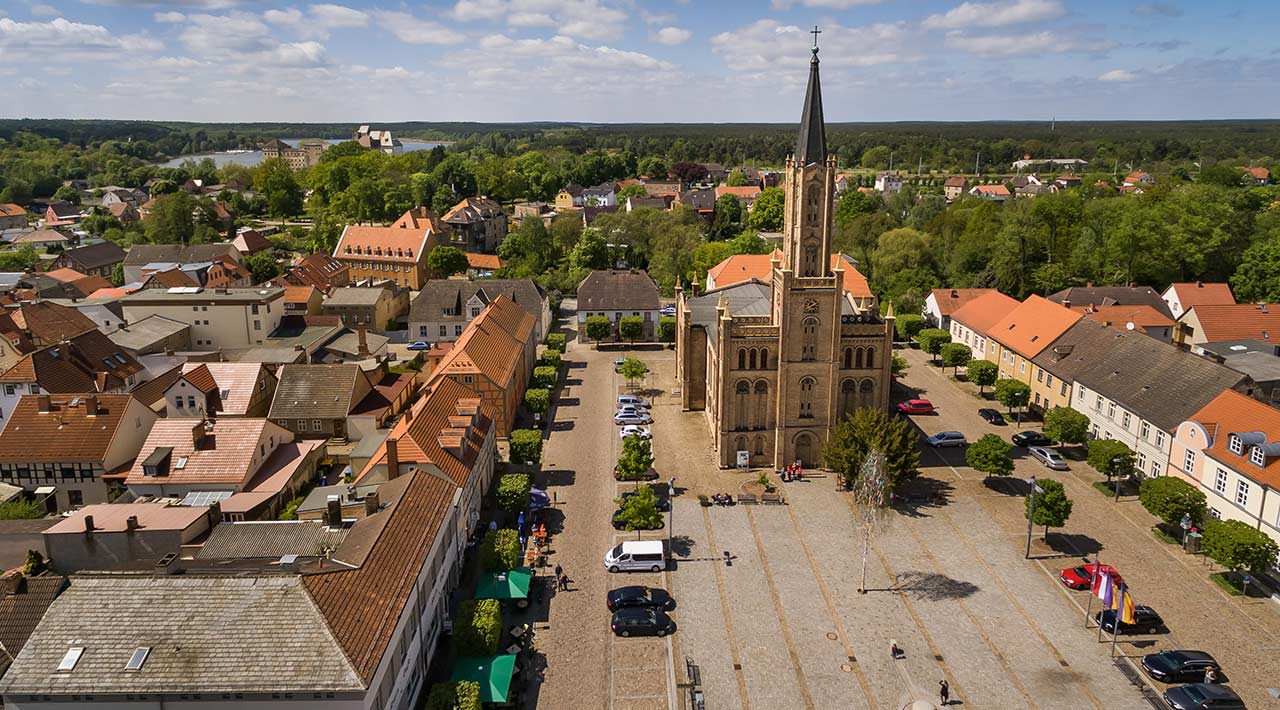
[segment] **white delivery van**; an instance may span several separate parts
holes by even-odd
[[[604,562],[608,572],[633,571],[646,571],[657,572],[665,569],[665,557],[664,542],[660,541],[630,541],[624,542],[613,548],[606,553]]]

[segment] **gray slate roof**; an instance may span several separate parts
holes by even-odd
[[[474,281],[455,279],[437,279],[426,282],[410,307],[409,322],[435,321],[456,319],[469,322],[470,316],[462,312],[462,305],[478,294],[486,305],[500,295],[506,295],[540,321],[546,293],[530,279],[489,279]],[[459,315],[446,317],[442,315],[445,308],[455,309]]]
[[[0,683],[0,692],[6,695],[49,694],[288,692],[363,690],[363,685],[297,576],[211,577],[184,575],[136,577],[73,577],[71,585],[51,606]],[[57,667],[72,645],[85,648],[73,671],[57,672]],[[136,647],[151,648],[143,667],[134,673],[123,670]]]
[[[126,255],[123,263],[128,266],[141,266],[154,262],[191,263],[211,261],[218,257],[227,256],[240,260],[240,255],[234,246],[228,243],[187,245],[173,244],[139,244],[131,246]]]
[[[692,325],[704,327],[709,341],[715,344],[718,340],[718,329],[716,325],[717,308],[722,296],[729,315],[740,316],[750,316],[769,315],[771,311],[771,286],[753,278],[724,288],[714,290],[703,295],[688,300]]]
[[[1257,384],[1280,381],[1280,358],[1267,352],[1249,351],[1241,353],[1228,355],[1223,359],[1223,363],[1226,367],[1249,376]]]
[[[223,523],[214,527],[205,543],[196,555],[196,559],[252,559],[277,558],[287,555],[296,555],[300,557],[321,557],[327,549],[332,550],[337,548],[345,538],[349,529],[345,527],[331,528],[319,521],[296,521],[280,521]]]
[[[1172,431],[1225,389],[1230,389],[1249,380],[1245,375],[1143,334],[1119,331],[1094,323],[1102,335],[1079,335],[1087,329],[1082,319],[1032,361],[1038,364],[1116,402],[1166,431]],[[1059,351],[1067,344],[1073,344],[1072,351],[1055,364],[1044,364],[1046,355]],[[1080,407],[1092,407],[1092,402],[1087,398]],[[1074,332],[1079,340],[1067,340]]]
[[[323,302],[322,306],[357,306],[374,307],[384,295],[388,294],[388,290],[380,287],[340,287],[334,289]]]
[[[659,309],[659,294],[657,285],[649,275],[642,271],[610,270],[595,270],[590,273],[577,288],[578,311],[652,311]]]
[[[1172,320],[1172,314],[1167,304],[1158,292],[1147,286],[1135,286],[1133,287],[1069,287],[1048,296],[1047,300],[1061,304],[1068,300],[1072,307],[1122,305],[1148,305]]]
[[[70,249],[65,251],[65,255],[87,269],[95,269],[121,262],[125,257],[125,251],[113,242],[107,241],[100,242]]]
[[[287,365],[281,368],[276,392],[269,415],[271,419],[313,418],[326,419],[336,419],[345,418],[357,402],[351,401],[355,390],[356,378],[365,376],[355,364],[307,365]]]

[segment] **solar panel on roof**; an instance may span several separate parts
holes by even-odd
[[[190,491],[182,501],[182,505],[190,507],[206,507],[216,502],[220,502],[229,498],[233,493],[229,491]]]

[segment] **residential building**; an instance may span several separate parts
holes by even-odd
[[[379,150],[389,154],[399,154],[404,149],[401,141],[393,136],[391,130],[371,130],[368,125],[362,125],[353,131],[352,140],[367,149]]]
[[[1133,171],[1123,179],[1123,186],[1136,186],[1141,185],[1145,186],[1155,184],[1155,179],[1151,174],[1140,171]]]
[[[555,215],[555,210],[553,206],[543,202],[535,201],[533,202],[520,202],[515,204],[513,208],[513,213],[511,221],[518,227],[526,218],[540,219],[544,222],[544,226],[549,226],[551,221]]]
[[[428,281],[413,302],[409,314],[409,337],[414,340],[423,340],[431,343],[452,342],[459,338],[468,324],[478,317],[487,305],[500,294],[508,297],[534,318],[533,340],[540,344],[549,332],[551,321],[550,304],[545,292],[530,279],[463,281],[458,279]]]
[[[402,226],[379,227],[352,225],[345,227],[332,257],[349,267],[349,280],[356,282],[391,281],[402,287],[414,290],[420,289],[429,277],[426,255],[445,238],[427,224],[419,223],[417,228]],[[407,219],[403,217],[395,224],[404,225]]]
[[[87,504],[107,502],[107,477],[119,477],[128,470],[157,419],[156,413],[128,394],[88,394],[78,395],[26,395],[19,401],[0,436],[0,481],[19,486],[31,493],[41,490],[54,496],[58,510],[66,510]]]
[[[993,185],[975,185],[970,189],[969,194],[984,200],[1002,203],[1013,197],[1007,187],[1003,184],[995,184]]]
[[[194,285],[209,289],[228,288],[247,288],[252,286],[252,276],[248,269],[229,257],[219,257],[209,262],[177,263],[158,262],[143,266],[141,272],[143,280],[141,288],[169,288]],[[152,278],[164,276],[170,277],[165,279]]]
[[[449,244],[467,252],[494,252],[506,236],[508,231],[507,215],[496,201],[483,196],[465,198],[454,206],[439,219],[445,224],[448,234]]]
[[[1280,405],[1280,346],[1273,342],[1254,340],[1239,340],[1202,344],[1201,348],[1203,356],[1248,376],[1253,382],[1256,388],[1253,395],[1257,399],[1275,406]]]
[[[1107,356],[1116,339],[1116,332],[1096,321],[1082,317],[1032,360],[1034,378],[1030,382],[1031,392],[1029,406],[1045,412],[1055,407],[1075,407],[1072,388],[1078,376],[1089,367]]]
[[[1270,184],[1270,173],[1268,168],[1264,167],[1243,167],[1237,169],[1242,172],[1244,181],[1251,185],[1262,186],[1266,186]]]
[[[1280,496],[1274,495],[1280,487],[1280,411],[1228,388],[1213,398],[1178,425],[1170,454],[1170,471],[1198,488],[1206,496],[1209,518],[1241,521],[1280,542]]]
[[[887,195],[891,195],[901,191],[904,183],[901,175],[890,172],[882,172],[877,175],[874,185],[875,190]]]
[[[122,269],[124,283],[133,283],[142,281],[144,267],[153,264],[192,264],[213,262],[227,258],[239,264],[244,256],[235,246],[229,243],[183,245],[179,244],[135,244],[129,248],[124,259]]]
[[[325,293],[334,288],[349,285],[350,269],[346,264],[326,254],[316,253],[303,257],[284,274],[269,282],[273,285],[311,286]]]
[[[312,286],[285,286],[284,309],[285,315],[319,315],[324,300],[322,291]]]
[[[677,196],[685,189],[685,185],[679,180],[668,180],[653,179],[644,181],[643,185],[648,196],[652,197],[663,196]],[[733,193],[738,195],[740,200],[744,200],[743,195],[748,193]],[[723,194],[717,187],[717,197]],[[749,199],[754,200],[754,195]]]
[[[1226,341],[1245,340],[1271,341],[1271,334],[1280,334],[1280,307],[1270,304],[1260,303],[1256,304],[1215,305],[1199,305],[1191,307],[1179,318],[1175,331],[1175,342],[1198,354],[1203,354],[1202,345]]]
[[[507,262],[499,257],[495,254],[484,254],[472,252],[466,252],[469,267],[467,271],[467,277],[474,278],[478,276],[490,277],[499,270],[506,267]]]
[[[62,200],[55,200],[48,203],[44,213],[44,225],[46,228],[75,225],[79,223],[83,216],[81,207]]]
[[[764,285],[771,281],[772,260],[784,257],[782,250],[775,249],[771,254],[744,254],[731,256],[707,271],[706,292],[754,279]],[[843,287],[846,297],[854,308],[861,311],[870,311],[877,308],[877,300],[866,279],[857,268],[857,262],[847,255],[840,253],[833,253],[830,260],[832,272],[838,268],[844,271]]]
[[[1011,169],[1019,172],[1030,169],[1035,170],[1057,171],[1066,170],[1073,172],[1084,172],[1088,166],[1088,162],[1081,159],[1052,159],[1046,158],[1034,159],[1029,155],[1024,155],[1023,159],[1013,162]]]
[[[433,385],[443,379],[452,380],[476,393],[493,413],[499,437],[506,437],[512,429],[532,372],[537,342],[533,340],[534,317],[506,296],[497,295],[467,327],[430,376],[428,384]]]
[[[708,221],[714,219],[717,196],[715,190],[708,188],[686,190],[678,196],[678,203],[697,212],[699,216]],[[667,209],[666,200],[659,198],[628,198],[627,211],[639,206],[648,206],[658,209]],[[659,207],[656,203],[659,199],[665,206]]]
[[[1069,308],[1076,308],[1084,306],[1104,307],[1119,306],[1146,306],[1168,318],[1174,318],[1166,301],[1157,291],[1147,286],[1122,286],[1096,287],[1091,284],[1083,287],[1070,287],[1054,293],[1045,298]]]
[[[715,187],[715,196],[717,200],[724,195],[732,195],[738,198],[744,212],[749,212],[762,190],[758,185],[752,184],[745,186],[729,186],[723,185]],[[646,190],[650,186],[646,183]],[[678,190],[675,194],[679,194]]]
[[[139,563],[155,563],[168,554],[180,554],[182,548],[208,532],[215,522],[210,507],[182,505],[163,502],[135,502],[131,503],[105,503],[85,505],[42,533],[51,569],[58,574],[67,575],[86,570],[109,570],[137,567]]]
[[[640,208],[647,208],[662,211],[670,210],[675,200],[669,195],[655,197],[628,197],[621,206],[626,212],[630,212]],[[696,203],[702,197],[691,197],[690,199]],[[697,193],[701,194],[701,189]],[[713,190],[710,194],[714,195]],[[712,202],[714,208],[714,199]]]
[[[1172,318],[1179,320],[1187,311],[1196,306],[1236,305],[1236,301],[1229,285],[1225,283],[1206,283],[1198,281],[1193,283],[1173,283],[1162,293],[1162,299],[1167,305]]]
[[[78,299],[85,298],[101,289],[113,287],[111,282],[99,275],[87,275],[69,268],[58,268],[37,275],[33,273],[33,280],[51,280],[56,283],[47,288],[40,288],[37,293],[40,298],[61,298]]]
[[[44,228],[22,233],[13,238],[9,243],[15,248],[29,247],[37,251],[47,251],[51,248],[64,250],[73,244],[73,238],[56,229],[50,228]],[[52,226],[46,223],[46,227]],[[61,224],[71,224],[69,223],[57,223]]]
[[[998,345],[996,361],[999,368],[999,377],[1020,380],[1030,385],[1033,375],[1030,361],[1048,347],[1080,318],[1080,314],[1033,294],[990,328],[988,337]]]
[[[34,345],[41,346],[55,344],[86,331],[97,328],[97,324],[91,319],[73,308],[48,301],[29,301],[21,304],[17,310],[10,312],[15,322],[26,331]]]
[[[323,141],[303,141],[296,148],[278,139],[272,139],[261,146],[264,160],[277,159],[283,160],[291,170],[296,171],[306,170],[319,162],[320,157],[327,146]]]
[[[656,336],[660,305],[658,287],[651,277],[643,271],[627,270],[593,270],[579,285],[577,293],[578,299],[578,339],[584,343],[590,340],[586,332],[586,320],[593,316],[606,316],[612,322],[615,338],[621,318],[634,316],[642,318],[643,330],[640,340],[653,340]]]
[[[1158,309],[1145,305],[1071,306],[1072,310],[1090,319],[1100,322],[1109,327],[1145,334],[1163,342],[1172,342],[1175,322]]]
[[[324,442],[316,440],[296,440],[291,432],[264,418],[224,418],[215,421],[189,418],[169,418],[156,421],[124,481],[130,492],[140,499],[180,498],[185,505],[206,509],[213,504],[218,504],[217,520],[233,521],[272,518],[314,476],[316,465],[325,452]]]
[[[5,417],[15,410],[19,399],[25,395],[82,393],[89,392],[124,392],[145,378],[145,369],[132,355],[118,346],[98,330],[89,330],[54,345],[45,347],[25,355],[0,375],[0,426],[6,421]]]
[[[171,418],[266,417],[275,393],[277,378],[271,370],[260,363],[252,362],[188,362],[183,364],[177,378],[164,392],[167,416]]]
[[[846,296],[844,260],[831,261],[836,159],[827,150],[820,89],[817,50],[811,59],[807,90],[794,154],[787,159],[784,174],[785,212],[781,254],[771,254],[769,280],[750,279],[726,286],[723,272],[715,290],[700,296],[677,290],[676,375],[683,410],[704,410],[720,467],[755,466],[776,469],[796,460],[806,467],[816,466],[836,424],[859,407],[887,410],[894,320],[890,309],[882,318],[877,311],[860,309]],[[579,312],[584,308],[579,290]]]
[[[194,560],[239,563],[250,561],[262,564],[279,563],[282,557],[290,554],[300,566],[314,566],[341,545],[353,527],[349,522],[366,515],[344,515],[331,526],[326,519],[312,519],[224,522],[214,527],[195,553]],[[370,486],[373,496],[366,495],[353,506],[342,510],[363,513],[368,506],[368,515],[376,514],[382,505],[376,493],[377,486]],[[313,488],[312,492],[339,489],[346,491],[347,485]],[[322,496],[319,510],[325,511],[327,501]]]
[[[947,202],[952,202],[958,199],[969,191],[970,185],[966,177],[960,176],[950,176],[944,182],[944,195]]]
[[[370,375],[354,364],[292,364],[281,367],[278,372],[279,379],[268,417],[278,424],[304,439],[331,439],[357,441],[370,432],[381,427],[391,414],[382,395],[376,392]]]
[[[67,579],[61,575],[45,574],[32,577],[24,574],[18,565],[6,566],[7,570],[0,575],[0,647],[4,652],[0,657],[0,674],[7,670],[12,662],[21,652],[35,627],[55,599],[67,586]],[[37,544],[27,549],[41,547]],[[36,524],[44,525],[45,520]]]
[[[87,275],[97,275],[109,279],[116,265],[122,263],[125,258],[125,251],[113,242],[105,240],[65,250],[53,263],[52,268],[70,268]]]
[[[932,289],[930,295],[926,298],[922,314],[930,327],[950,330],[952,314],[966,304],[982,296],[996,291],[990,288],[968,288],[964,289]]]
[[[20,206],[12,203],[0,204],[0,230],[12,230],[21,229],[27,226],[28,219],[28,215],[26,210]]]
[[[263,344],[268,334],[277,328],[284,313],[283,302],[284,288],[275,287],[201,290],[198,286],[181,288],[142,290],[122,298],[125,319],[130,323],[155,314],[173,321],[190,324],[193,345],[198,348],[240,348]]]
[[[385,284],[371,287],[347,287],[335,288],[321,304],[321,314],[339,317],[343,325],[353,329],[361,327],[377,331],[389,329],[391,324],[407,312],[409,307],[409,290]]]
[[[1018,301],[997,291],[993,290],[971,300],[952,312],[950,326],[952,342],[962,343],[970,347],[974,358],[984,359],[994,362],[999,362],[998,345],[991,333],[994,326],[1020,305]]]
[[[257,230],[250,228],[240,228],[231,242],[241,254],[246,256],[273,249],[271,242]]]
[[[557,210],[564,210],[585,207],[585,200],[583,194],[584,188],[573,183],[567,184],[558,191],[554,203]]]
[[[584,206],[601,207],[608,207],[617,206],[616,183],[610,182],[605,182],[595,186],[584,188],[582,195]]]
[[[122,349],[135,357],[158,353],[185,351],[191,350],[191,325],[172,320],[161,316],[149,316],[132,323],[123,323],[118,327],[106,332],[108,338]]]

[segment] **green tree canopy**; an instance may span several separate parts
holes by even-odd
[[[1050,438],[1066,444],[1084,444],[1088,439],[1089,420],[1086,415],[1070,407],[1055,406],[1044,415],[1043,433]]]
[[[846,488],[851,488],[871,450],[876,449],[883,454],[885,475],[891,488],[916,475],[919,464],[919,453],[915,431],[904,418],[894,417],[879,409],[859,408],[837,424],[822,454],[824,465],[839,475]]]
[[[447,681],[432,685],[426,700],[426,710],[481,710],[482,706],[480,688],[479,684],[473,681]]]
[[[632,343],[643,335],[643,319],[639,316],[623,316],[619,322],[619,335]]]
[[[461,250],[456,247],[444,245],[434,247],[427,255],[427,265],[429,269],[444,278],[457,274],[465,273],[470,267],[467,255]]]
[[[669,343],[675,341],[677,320],[675,317],[663,316],[659,319],[657,331],[658,338],[660,342]]]
[[[635,381],[642,379],[649,373],[649,369],[644,362],[633,356],[627,356],[619,368],[619,372],[628,382],[630,386],[634,386]]]
[[[650,442],[637,437],[633,436],[623,439],[622,449],[616,467],[618,478],[622,480],[640,480],[651,468],[654,461]]]
[[[509,439],[509,453],[511,462],[535,464],[540,463],[543,446],[542,433],[535,429],[518,429],[511,432]]]
[[[498,599],[477,600],[471,599],[459,603],[454,625],[454,640],[459,656],[491,656],[497,648],[502,628],[501,606]]]
[[[1087,461],[1090,466],[1103,475],[1109,480],[1114,477],[1129,477],[1133,475],[1136,465],[1136,457],[1134,452],[1123,442],[1113,439],[1096,439],[1088,443]]]
[[[253,284],[262,284],[282,274],[282,269],[271,250],[266,249],[247,256],[243,261],[243,265],[251,272]]]
[[[639,486],[635,493],[623,499],[619,498],[614,501],[620,505],[621,511],[619,517],[627,531],[659,529],[663,526],[663,515],[658,509],[658,498],[651,485]]]
[[[742,219],[742,210],[741,203],[735,195],[725,193],[716,199],[714,207],[714,216],[710,231],[711,236],[716,239],[725,239],[739,232]]]
[[[994,434],[987,434],[966,449],[966,462],[972,468],[989,476],[1008,476],[1014,472],[1014,464],[1010,456],[1012,445],[1001,437]]]
[[[154,244],[190,243],[195,231],[194,211],[196,207],[195,200],[186,192],[178,192],[157,197],[148,218],[143,222],[147,240]]]
[[[941,359],[943,366],[949,366],[954,368],[954,372],[958,373],[958,368],[967,365],[970,361],[972,357],[972,351],[968,346],[961,343],[949,343],[942,344],[940,351]]]
[[[259,167],[254,179],[254,188],[265,196],[268,214],[282,218],[298,214],[302,211],[304,194],[294,172],[283,159],[279,158],[266,159]]]
[[[920,332],[926,328],[927,323],[925,319],[922,315],[911,313],[905,313],[895,317],[895,329],[898,337],[904,340],[910,340],[915,338]]]
[[[612,325],[608,317],[600,315],[601,316],[589,316],[586,320],[585,325],[588,338],[597,342],[601,341],[609,337],[612,333]]]
[[[933,360],[936,361],[936,357],[940,352],[943,345],[951,342],[951,336],[949,332],[945,330],[934,328],[927,328],[918,332],[916,338],[919,343],[922,350],[934,357]]]
[[[1190,517],[1191,524],[1198,525],[1204,520],[1207,510],[1207,500],[1205,494],[1194,486],[1179,478],[1172,476],[1159,476],[1144,479],[1140,486],[1139,500],[1145,509],[1168,526],[1178,526],[1185,515]]]
[[[1232,570],[1266,570],[1276,563],[1278,547],[1276,543],[1270,536],[1242,521],[1234,520],[1208,520],[1204,527],[1201,549],[1214,561]]]
[[[506,571],[519,567],[521,562],[521,549],[518,530],[506,528],[487,531],[481,544],[479,553],[482,567],[487,571]]]
[[[876,210],[876,202],[872,197],[857,189],[848,189],[839,199],[836,206],[835,218],[836,224],[847,225],[860,215],[869,214]]]
[[[1232,288],[1239,302],[1265,302],[1274,303],[1280,300],[1280,236],[1255,242],[1244,252],[1239,267],[1231,278]]]
[[[1030,386],[1020,380],[1012,379],[1000,379],[995,383],[994,392],[995,399],[1006,407],[1009,411],[1026,406],[1030,399]]]
[[[967,367],[967,372],[966,376],[968,381],[979,386],[981,394],[986,386],[990,386],[996,383],[998,375],[998,367],[996,363],[986,360],[981,359],[971,361]]]
[[[754,201],[747,220],[748,225],[761,231],[778,231],[782,229],[785,210],[785,194],[781,188],[765,188]]]
[[[634,197],[639,198],[645,197],[648,193],[642,184],[632,183],[622,187],[617,194],[617,199],[619,203],[624,203],[626,199]]]
[[[1034,493],[1035,505],[1033,524],[1044,526],[1046,535],[1049,527],[1063,527],[1069,518],[1074,504],[1067,496],[1061,482],[1050,479],[1037,480],[1035,485],[1040,488],[1042,492]],[[1030,512],[1032,496],[1028,496],[1025,505],[1024,518],[1029,516]]]
[[[528,388],[525,393],[524,402],[526,409],[530,412],[537,415],[541,415],[546,413],[549,407],[550,397],[548,388]]]

